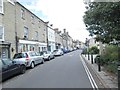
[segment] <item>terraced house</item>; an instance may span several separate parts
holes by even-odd
[[[14,0],[0,0],[0,58],[12,58],[15,53],[29,51],[41,51],[46,50],[53,51],[53,50],[62,48],[69,49],[73,48],[72,39],[66,31],[66,29],[65,28],[63,33],[62,33],[56,29],[53,29],[50,25],[49,27],[48,22],[45,22],[36,15],[29,10],[20,3]]]
[[[62,45],[62,41],[61,30],[60,32],[58,28],[53,29],[55,30],[55,40],[56,44],[55,42],[56,49],[59,49],[63,47]]]
[[[14,12],[15,8],[15,5],[12,1],[8,0],[0,0],[0,58],[9,58],[13,53],[14,55],[15,47],[15,10]]]
[[[22,5],[18,2],[16,2],[16,37],[17,35],[16,42],[17,40],[16,46],[19,46],[17,47],[16,47],[16,51],[18,48],[18,52],[29,51],[33,50],[32,51],[36,50],[34,51],[39,51],[46,50],[47,48],[46,39],[47,41],[46,37],[46,33],[47,27],[46,23],[30,11],[27,9]]]
[[[46,23],[33,13],[27,9],[22,5],[18,2],[12,2],[15,0],[0,0],[0,58],[12,58],[13,55],[17,52],[29,51],[34,50],[38,51],[47,50],[47,40],[46,35],[47,27]]]

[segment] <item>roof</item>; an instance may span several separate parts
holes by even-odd
[[[33,15],[39,19],[44,23],[46,24],[46,22],[44,21],[38,16],[28,9],[19,2],[17,0],[16,4],[20,5],[22,7],[32,14]]]

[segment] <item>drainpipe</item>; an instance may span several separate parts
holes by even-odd
[[[48,23],[50,22],[45,22],[46,28],[46,36],[47,48],[47,52],[48,50],[49,45],[48,38]]]
[[[17,29],[17,25],[16,14],[17,16],[16,11],[16,3],[18,2],[15,2],[15,43],[16,49],[16,53],[18,53],[18,42]]]

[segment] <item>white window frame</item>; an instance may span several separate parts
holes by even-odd
[[[35,16],[33,15],[31,15],[31,23],[34,24],[35,18]]]
[[[38,27],[41,28],[41,21],[39,19],[38,23]]]
[[[0,39],[0,41],[4,41],[4,27],[1,25],[0,26],[1,27],[3,28],[2,35],[2,39]]]
[[[27,40],[29,36],[29,31],[28,27],[24,27],[24,38],[26,35]],[[27,35],[26,33],[27,31]],[[25,30],[26,30],[26,31],[25,32]]]
[[[25,19],[25,11],[22,7],[21,9],[21,18],[24,19]]]
[[[0,0],[1,2],[0,9],[0,13],[4,14],[3,13],[3,0]]]
[[[35,40],[38,40],[38,35],[39,37],[38,31],[35,31]]]

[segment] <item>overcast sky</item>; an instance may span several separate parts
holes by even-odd
[[[86,10],[84,5],[83,0],[17,0],[20,2],[27,8],[37,15],[38,16],[43,20],[45,21],[49,21],[50,24],[53,24],[53,28],[59,28],[59,30],[63,31],[64,28],[68,31],[70,35],[73,39],[77,39],[84,42],[86,37],[87,39],[89,34],[88,32],[85,28],[85,26],[83,20],[84,11]]]

